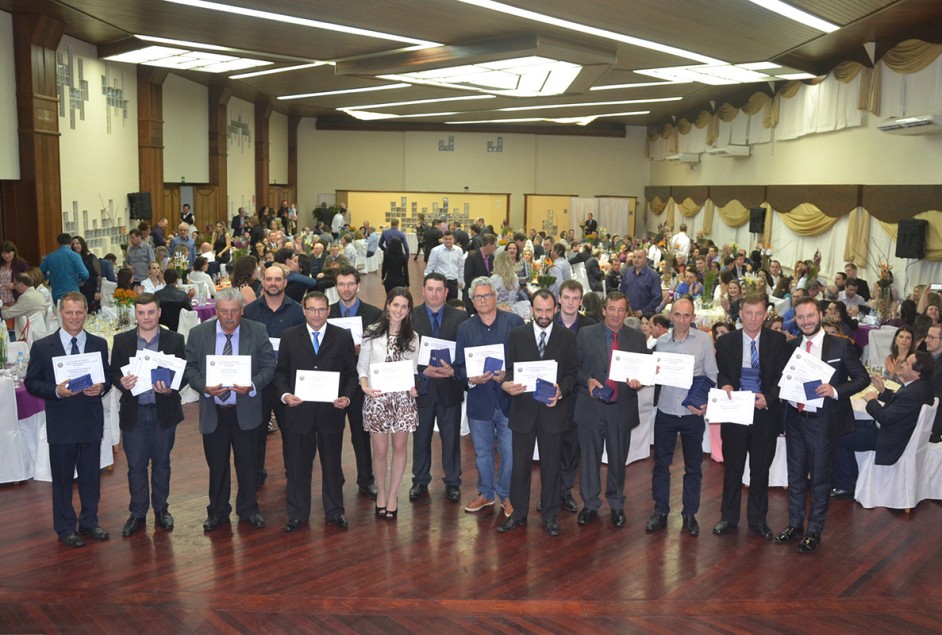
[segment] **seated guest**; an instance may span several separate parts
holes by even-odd
[[[907,325],[903,325],[898,328],[891,343],[890,354],[886,357],[884,366],[891,380],[899,382],[899,370],[906,359],[916,350],[914,345],[913,328]]]
[[[189,282],[195,285],[202,285],[211,298],[215,296],[215,285],[208,272],[210,264],[206,257],[200,255],[194,262],[194,268],[188,278]]]
[[[6,320],[15,319],[16,338],[20,340],[30,318],[39,313],[39,318],[44,318],[46,313],[46,301],[44,296],[35,289],[32,277],[26,273],[17,273],[13,279],[14,290],[17,295],[16,301],[12,304],[2,306],[2,319]],[[40,325],[41,330],[45,330],[45,324]]]
[[[844,335],[849,336],[858,328],[859,322],[848,314],[848,311],[843,301],[829,302],[824,301],[824,313],[826,317],[835,318],[838,322],[840,332]]]
[[[155,292],[162,302],[171,301],[183,302],[190,305],[190,300],[195,294],[195,288],[185,292],[177,286],[179,278],[177,270],[173,268],[169,268],[164,271],[163,277],[164,277],[165,286]]]
[[[155,293],[159,290],[164,288],[165,284],[162,277],[160,265],[156,262],[150,262],[148,265],[148,277],[143,279],[140,284],[142,292],[151,293]],[[119,271],[118,280],[118,288],[124,288],[121,284],[121,272]]]
[[[932,401],[933,395],[929,380],[933,372],[934,362],[928,353],[918,352],[910,355],[899,367],[899,376],[903,386],[896,393],[886,390],[882,378],[872,377],[872,384],[880,393],[871,392],[864,396],[867,402],[866,410],[875,421],[860,421],[854,433],[839,438],[836,446],[833,478],[834,486],[830,496],[837,498],[852,498],[859,469],[854,452],[876,451],[875,465],[894,465],[902,455],[915,429],[921,408]]]
[[[859,281],[855,278],[848,278],[843,291],[838,294],[838,299],[844,303],[848,312],[852,315],[856,315],[860,306],[866,304],[865,300],[858,292]]]
[[[684,295],[689,295],[694,298],[701,296],[703,291],[703,285],[697,279],[697,272],[693,269],[687,269],[684,275],[684,281],[677,285],[674,292],[674,297],[679,298]]]
[[[305,294],[318,288],[318,282],[313,278],[300,273],[300,268],[298,256],[293,250],[285,247],[278,250],[275,256],[275,263],[284,265],[288,270],[286,279],[287,283],[285,290],[285,294],[294,301],[301,303]]]
[[[111,282],[116,282],[116,263],[117,259],[114,253],[108,253],[101,259],[99,261],[103,278]]]

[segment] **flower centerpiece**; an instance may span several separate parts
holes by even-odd
[[[892,271],[892,265],[888,264],[885,260],[881,259],[878,263],[879,272],[879,276],[876,282],[879,292],[878,296],[874,298],[872,303],[882,322],[892,319],[894,312],[893,307],[892,288],[894,279]]]
[[[556,281],[556,277],[551,275],[537,275],[537,285],[542,289],[547,289],[551,287]]]
[[[244,238],[234,238],[231,243],[232,259],[233,263],[237,261],[248,254],[249,244]]]
[[[132,321],[133,307],[138,294],[132,290],[118,288],[114,292],[113,299],[117,312],[117,328],[124,329],[130,328]]]
[[[714,295],[718,277],[717,272],[711,268],[705,272],[703,279],[703,289],[701,299],[702,307],[707,309],[712,308]]]

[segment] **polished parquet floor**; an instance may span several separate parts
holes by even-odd
[[[502,536],[495,531],[502,517],[492,508],[473,516],[444,497],[440,465],[434,465],[431,496],[412,504],[407,501],[408,474],[401,491],[398,521],[375,521],[371,501],[356,494],[353,452],[345,443],[346,512],[352,526],[345,531],[321,523],[319,465],[315,465],[312,524],[286,535],[280,437],[272,434],[268,448],[269,480],[258,493],[266,529],[233,524],[204,535],[207,472],[196,422],[196,405],[188,405],[174,449],[171,506],[177,527],[171,534],[155,528],[151,516],[146,530],[126,539],[119,534],[127,515],[126,461],[119,447],[113,472],[102,472],[101,522],[113,538],[75,550],[59,545],[52,530],[50,484],[35,482],[0,487],[0,633],[570,633],[942,633],[942,504],[925,501],[910,514],[880,509],[867,511],[851,501],[834,502],[819,552],[800,556],[792,547],[767,543],[744,530],[719,538],[709,532],[718,517],[724,467],[705,457],[700,521],[703,534],[696,539],[681,533],[679,513],[672,513],[667,531],[647,536],[642,528],[651,511],[651,459],[632,464],[627,470],[628,526],[614,530],[603,505],[602,523],[577,527],[575,515],[562,511],[560,538],[546,537],[533,510],[529,527]],[[470,438],[462,439],[463,500],[475,495],[476,472]],[[778,489],[771,493],[769,521],[775,531],[785,526],[786,492]],[[672,472],[672,501],[679,509],[682,483],[682,458],[678,449]],[[364,278],[363,297],[380,304],[383,290],[376,274]],[[412,286],[419,302],[420,269],[414,268]],[[533,488],[537,493],[540,479],[534,468]]]

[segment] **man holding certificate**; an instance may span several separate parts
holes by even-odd
[[[628,377],[625,382],[610,380],[612,353],[618,351],[648,355],[645,337],[642,333],[623,325],[630,309],[626,296],[618,291],[611,291],[606,297],[602,323],[581,328],[577,336],[579,368],[577,379],[578,388],[575,418],[578,429],[580,449],[580,493],[584,506],[577,516],[578,525],[587,525],[597,518],[601,503],[600,465],[604,446],[608,456],[607,480],[605,494],[610,508],[613,525],[620,529],[626,524],[624,486],[625,470],[630,444],[631,430],[640,424],[637,391],[643,386],[637,378]]]
[[[786,412],[785,426],[787,447],[789,525],[776,537],[779,543],[802,537],[797,550],[802,553],[809,553],[818,547],[827,515],[836,443],[837,438],[853,431],[855,426],[850,397],[866,388],[870,381],[865,369],[854,353],[852,341],[826,334],[821,329],[822,314],[816,300],[804,296],[795,302],[795,320],[803,335],[789,344],[791,356],[782,377],[788,377],[794,359],[797,372],[814,374],[819,363],[823,362],[834,370],[828,382],[811,381],[804,384],[805,400],[790,400]],[[811,507],[806,529],[806,494],[810,473]],[[811,357],[806,363],[797,359],[799,355]]]
[[[185,346],[184,336],[160,326],[160,301],[154,294],[142,293],[134,300],[137,328],[115,335],[112,356],[112,380],[121,392],[119,421],[123,437],[123,445],[128,464],[128,481],[130,493],[129,517],[122,530],[122,536],[130,536],[146,526],[147,510],[152,499],[156,525],[168,531],[173,529],[174,521],[168,510],[168,501],[171,472],[170,455],[174,445],[176,427],[184,418],[179,391],[183,384],[173,389],[173,371],[164,368],[170,375],[160,375],[161,368],[148,365],[145,371],[135,370],[140,367],[134,361],[141,351],[159,352],[183,361]],[[151,388],[143,392],[138,392],[139,383],[149,384]],[[132,363],[132,371],[125,374],[122,370]],[[151,473],[150,488],[148,478],[148,465]]]
[[[350,331],[327,323],[328,301],[324,294],[313,290],[303,297],[305,324],[290,327],[282,333],[273,385],[275,394],[285,406],[282,429],[287,477],[286,495],[287,517],[286,532],[292,532],[308,522],[311,509],[311,483],[314,456],[319,452],[322,476],[322,496],[326,522],[341,528],[348,527],[343,501],[342,443],[346,408],[350,405],[357,383],[355,349]]]
[[[216,294],[216,317],[191,329],[185,351],[187,363],[183,379],[200,394],[199,407],[199,423],[205,455],[209,469],[209,495],[208,516],[203,526],[204,531],[211,531],[228,522],[232,508],[229,500],[231,491],[230,454],[234,452],[238,485],[236,512],[241,522],[246,522],[257,528],[264,527],[265,522],[259,511],[256,495],[258,427],[263,424],[261,392],[272,380],[275,367],[274,351],[264,326],[260,323],[242,319],[243,298],[239,288],[225,288]]]
[[[575,387],[578,364],[575,334],[555,323],[556,299],[550,291],[541,288],[532,297],[533,322],[510,331],[506,362],[507,372],[501,389],[513,397],[508,425],[512,433],[513,463],[510,496],[513,512],[497,529],[501,534],[526,525],[530,496],[531,466],[535,443],[539,438],[542,524],[544,531],[551,536],[559,535],[558,514],[561,508],[560,485],[563,434],[569,426],[569,411],[558,403],[560,399],[569,397]]]
[[[788,359],[787,342],[784,334],[762,327],[767,315],[767,304],[764,296],[751,295],[742,300],[739,315],[744,328],[723,335],[716,341],[716,360],[719,371],[716,385],[729,393],[736,391],[749,391],[755,393],[755,407],[751,425],[725,422],[720,422],[724,463],[724,480],[720,521],[714,526],[713,533],[717,535],[728,534],[737,526],[740,518],[742,491],[742,480],[747,453],[749,457],[750,479],[747,507],[747,521],[751,531],[765,540],[772,540],[773,534],[767,523],[769,470],[775,453],[777,440],[782,431],[784,405],[780,400],[777,382]]]

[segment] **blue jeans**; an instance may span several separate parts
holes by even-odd
[[[497,408],[491,419],[485,420],[469,418],[469,426],[476,455],[476,464],[478,472],[478,490],[481,495],[492,500],[496,494],[501,501],[509,497],[512,465],[512,439],[507,417]],[[496,436],[499,459],[496,485],[494,481],[495,467],[495,457],[494,452],[495,438]]]
[[[654,447],[655,459],[652,477],[652,493],[657,513],[668,515],[670,508],[670,468],[673,458],[677,435],[681,437],[685,468],[683,480],[683,501],[682,516],[695,515],[699,510],[701,487],[702,440],[705,428],[704,418],[693,414],[680,417],[666,414],[658,410],[656,414],[654,432]]]

